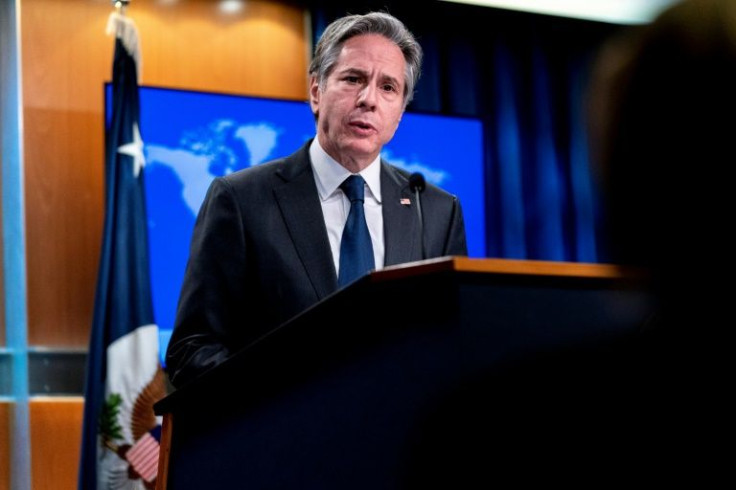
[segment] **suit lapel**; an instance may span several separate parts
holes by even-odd
[[[308,154],[309,142],[295,154],[287,158],[279,174],[285,180],[284,184],[274,189],[274,194],[299,257],[319,298],[323,298],[337,289],[337,279],[319,198]]]
[[[384,227],[385,252],[384,265],[388,266],[417,260],[421,258],[421,244],[418,236],[419,230],[414,197],[408,187],[408,180],[393,168],[382,162],[381,171],[381,186]]]

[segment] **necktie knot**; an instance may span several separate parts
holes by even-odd
[[[351,175],[341,184],[341,188],[351,202],[360,201],[364,201],[364,188],[365,180],[359,175]]]

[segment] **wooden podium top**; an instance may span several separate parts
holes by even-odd
[[[457,256],[450,256],[385,267],[370,274],[371,280],[379,282],[393,279],[442,271],[471,272],[486,273],[504,275],[519,275],[536,276],[593,278],[610,279],[643,278],[644,272],[623,266],[607,264],[581,263],[550,261],[522,260],[490,258],[472,258]]]

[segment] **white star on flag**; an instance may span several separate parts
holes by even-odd
[[[134,177],[138,177],[142,168],[145,164],[145,159],[143,151],[143,142],[140,134],[138,124],[133,122],[133,141],[124,145],[118,146],[118,153],[124,154],[133,157],[133,171]]]

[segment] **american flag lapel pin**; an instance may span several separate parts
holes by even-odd
[[[411,203],[410,199],[408,198],[401,198],[400,200],[400,204],[405,206],[409,206]]]

